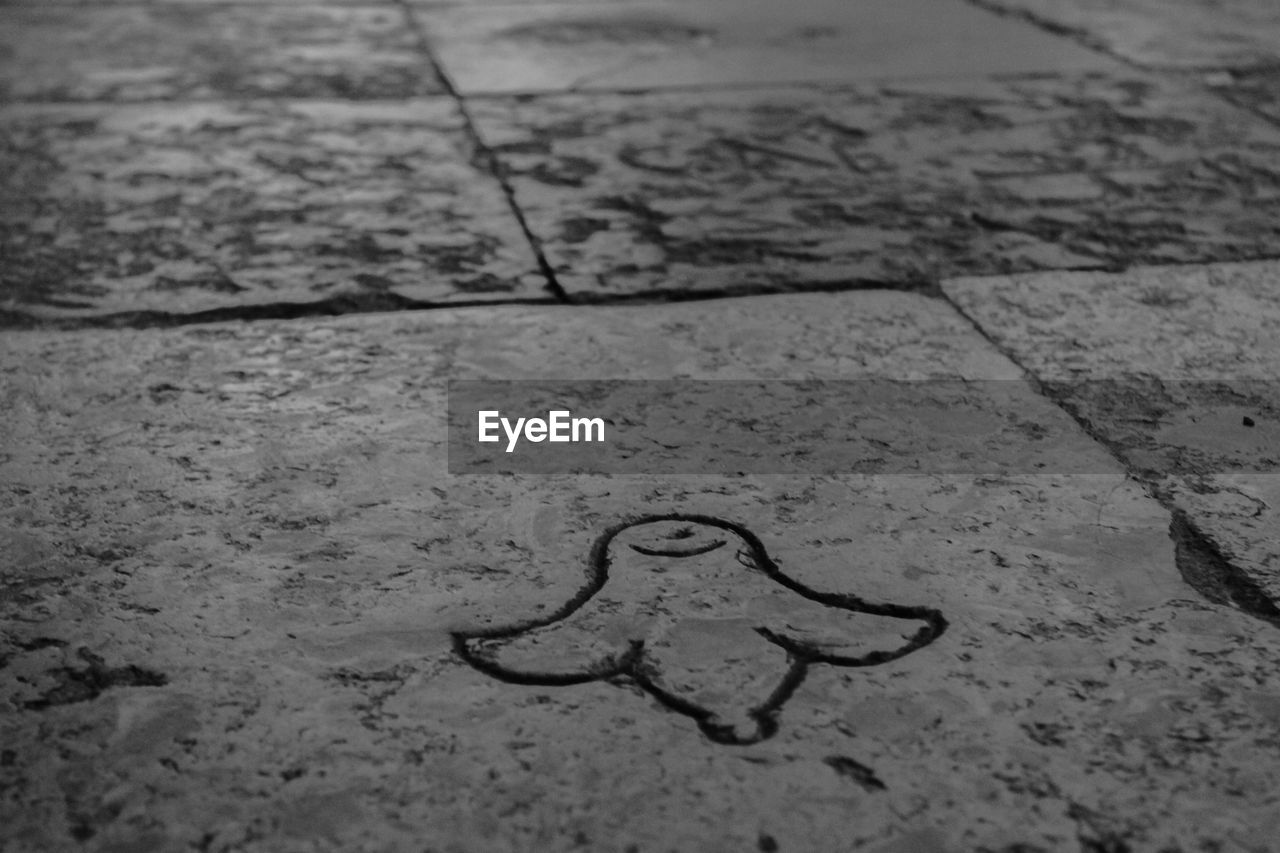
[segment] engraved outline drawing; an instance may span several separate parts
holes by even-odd
[[[671,710],[694,719],[707,738],[720,744],[743,745],[765,740],[778,732],[777,714],[805,678],[811,665],[819,663],[844,667],[874,666],[901,658],[935,641],[948,625],[940,611],[929,607],[870,602],[852,594],[821,592],[808,587],[783,573],[755,534],[740,524],[711,516],[696,514],[670,513],[636,517],[609,528],[596,539],[589,553],[587,583],[565,604],[546,616],[498,627],[453,632],[454,651],[470,666],[496,679],[512,684],[558,686],[604,681],[617,684],[635,684]],[[838,655],[761,626],[753,630],[786,652],[789,664],[783,678],[767,697],[746,712],[757,724],[757,737],[741,737],[730,727],[719,723],[714,712],[663,688],[653,679],[659,670],[646,657],[644,640],[629,640],[629,648],[620,655],[607,655],[595,665],[576,673],[543,673],[514,670],[486,657],[485,650],[529,632],[569,618],[603,588],[609,579],[610,546],[620,533],[642,525],[667,521],[703,525],[735,534],[747,544],[747,553],[737,555],[740,562],[802,597],[836,609],[925,622],[900,648],[889,651],[876,650],[859,656]],[[694,557],[726,545],[724,539],[718,539],[690,550],[630,547],[649,556]]]

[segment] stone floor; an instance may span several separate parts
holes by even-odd
[[[827,851],[990,853],[1280,850],[1280,9],[1266,0],[558,0],[0,0],[0,669],[0,851]],[[497,451],[474,466],[456,454],[452,402],[472,379],[642,390],[608,412],[629,441],[613,473],[519,470]]]

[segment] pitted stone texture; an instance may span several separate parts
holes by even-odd
[[[1279,830],[1274,792],[1280,787],[1280,635],[1233,611],[1201,602],[1177,577],[1166,513],[1117,469],[1099,476],[450,478],[442,454],[446,377],[1015,377],[1019,372],[942,302],[884,292],[609,309],[515,308],[76,335],[13,333],[1,338],[4,554],[3,831],[13,850],[58,849],[81,839],[102,849],[321,850],[826,849],[833,838],[872,850],[1264,848]],[[899,661],[855,670],[816,666],[785,707],[775,738],[737,749],[710,742],[690,720],[616,684],[528,687],[496,681],[451,654],[449,631],[518,621],[559,605],[583,583],[586,551],[605,528],[629,516],[670,511],[701,512],[746,524],[784,569],[814,589],[939,608],[952,624],[937,642]],[[1027,387],[1020,415],[1056,431],[1064,414]],[[1082,433],[1080,453],[1100,452]]]
[[[142,101],[232,97],[404,98],[444,91],[424,57],[403,11],[396,8],[238,4],[157,3],[148,5],[23,6],[0,10],[0,101]]]
[[[1280,206],[1280,134],[1265,123],[1203,94],[1146,79],[1085,76],[1067,79],[905,83],[852,89],[566,96],[473,102],[472,113],[515,188],[516,197],[566,291],[581,295],[802,289],[858,282],[920,285],[948,275],[1252,258],[1273,251]]]
[[[1182,508],[1228,559],[1280,604],[1280,476],[1280,263],[1262,263],[1138,269],[1117,275],[1082,273],[957,280],[943,284],[946,291],[995,340],[1038,377],[1121,453],[1130,465]]]
[[[1152,67],[1175,68],[1209,68],[1266,66],[1280,61],[1280,8],[1271,0],[973,0],[977,5],[1030,18],[1054,30],[1073,33],[1086,42],[1135,63]]]
[[[149,311],[181,313],[271,303],[307,303],[347,295],[392,294],[429,301],[493,299],[541,295],[544,284],[531,251],[495,179],[469,165],[470,147],[457,108],[446,98],[388,104],[354,104],[343,102],[260,102],[242,105],[13,107],[7,111],[0,160],[0,305],[12,312],[47,318]]]
[[[1113,62],[1066,40],[1049,36],[1024,23],[992,15],[954,0],[803,0],[782,4],[768,0],[694,0],[681,3],[650,2],[517,4],[509,6],[478,4],[424,8],[419,14],[450,77],[463,93],[595,90],[641,90],[676,87],[848,81],[900,77],[1002,74],[1108,68]]]

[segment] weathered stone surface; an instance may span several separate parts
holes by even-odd
[[[1108,68],[1110,61],[1065,39],[1051,37],[1021,22],[992,15],[955,0],[806,0],[782,4],[767,0],[696,0],[680,3],[559,3],[500,6],[477,4],[424,8],[420,15],[451,78],[463,93],[587,90],[640,90],[673,87],[849,81],[898,77],[1000,74]]]
[[[1012,356],[1045,381],[1138,471],[1188,514],[1224,556],[1271,600],[1258,605],[1280,623],[1280,542],[1280,386],[1280,263],[1265,263],[1138,269],[1121,274],[1046,274],[947,282],[943,288]]]
[[[1134,62],[1153,67],[1243,67],[1273,64],[1280,60],[1280,8],[1271,0],[975,0],[979,5],[1032,18],[1056,30],[1072,32],[1087,42]]]
[[[1017,377],[1018,371],[943,303],[900,293],[767,298],[627,309],[512,308],[66,336],[16,332],[0,338],[3,391],[4,656],[0,822],[13,850],[58,849],[79,840],[101,849],[312,850],[806,850],[840,843],[878,851],[1264,848],[1279,831],[1273,793],[1280,782],[1280,635],[1231,609],[1205,603],[1177,578],[1166,513],[1118,470],[1092,477],[1017,472],[992,477],[449,477],[442,456],[445,377]],[[855,667],[815,663],[778,714],[776,735],[747,746],[723,745],[622,679],[561,686],[504,683],[464,663],[449,635],[548,616],[583,586],[592,542],[623,519],[673,512],[702,514],[742,525],[786,574],[813,590],[939,611],[947,631],[909,655]],[[787,663],[777,646],[756,646],[759,669],[733,664],[733,645],[716,644],[760,615],[751,605],[804,603],[750,592],[764,582],[742,564],[742,599],[727,588],[659,637],[659,674],[682,673],[726,713],[752,703]],[[732,565],[682,562],[620,549],[606,596],[665,566],[686,611],[702,577]],[[790,626],[868,652],[892,649],[867,621],[833,607],[829,623]],[[1019,414],[1050,433],[1063,431],[1064,414],[1028,388]],[[747,681],[702,680],[727,666]],[[659,543],[707,534],[659,534]],[[1081,454],[1101,451],[1078,433]]]
[[[374,7],[160,3],[148,5],[23,6],[0,10],[0,101],[141,101],[223,97],[310,97],[358,99],[411,97],[443,91],[402,11],[394,6]]]
[[[1197,91],[1145,78],[1090,76],[887,84],[875,87],[628,95],[578,95],[474,102],[473,115],[504,166],[528,220],[566,290],[577,295],[802,289],[854,282],[925,283],[950,275],[1259,257],[1273,251],[1280,206],[1280,135],[1265,123]]]
[[[87,316],[136,311],[187,312],[270,303],[307,303],[347,295],[391,294],[431,301],[491,299],[541,295],[545,281],[495,179],[470,165],[470,147],[455,105],[443,98],[381,104],[312,101],[107,107],[11,107],[5,112],[0,164],[0,306],[37,317]]]

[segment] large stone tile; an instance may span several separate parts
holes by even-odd
[[[1249,258],[1274,252],[1280,134],[1266,124],[1205,94],[1149,79],[1088,77],[887,84],[875,87],[633,95],[583,95],[473,101],[473,115],[504,166],[519,202],[566,290],[585,295],[810,288],[855,283],[926,283],[948,275]]]
[[[1242,576],[1236,596],[1252,596],[1259,611],[1280,622],[1280,544],[1274,535],[1280,523],[1280,325],[1280,263],[1266,263],[1137,269],[1120,275],[1076,273],[961,280],[945,283],[945,290],[1012,356],[1049,384],[1050,389],[1193,522]]]
[[[1015,20],[1003,19],[954,0],[805,0],[784,4],[762,0],[696,0],[685,3],[564,3],[493,6],[481,4],[423,9],[420,14],[449,75],[463,93],[587,90],[638,90],[675,87],[860,80],[929,75],[943,76],[1071,70],[1110,67],[1107,59]]]
[[[873,850],[1194,849],[1265,847],[1278,831],[1280,635],[1231,609],[1204,603],[1178,578],[1168,516],[1114,465],[1091,477],[1014,469],[992,476],[469,477],[449,475],[443,456],[446,378],[1014,378],[1019,372],[943,302],[884,292],[609,309],[515,308],[76,335],[16,332],[0,339],[3,390],[4,648],[1,827],[17,849],[50,849],[87,841],[100,849],[317,850],[810,850],[841,842]],[[776,715],[777,733],[748,745],[728,746],[639,687],[657,681],[728,720],[760,701],[797,662],[750,628],[780,623],[776,630],[863,666],[813,662]],[[466,633],[550,615],[579,593],[605,557],[612,576],[591,601],[603,632],[565,638],[535,630],[513,642],[466,640]],[[1029,436],[1056,434],[1090,459],[1102,451],[1025,384],[1014,407]],[[651,665],[605,681],[589,681],[591,641],[614,650],[639,630]],[[480,664],[496,660],[515,674],[557,667],[580,684],[510,683],[467,664],[458,646]],[[669,513],[701,514],[713,520],[616,529],[621,521]],[[732,544],[691,560],[669,554],[671,542],[716,543]],[[907,638],[938,615],[949,625],[910,651]],[[780,574],[827,600],[827,607],[776,581]],[[647,607],[656,627],[626,622]],[[902,606],[876,616],[865,601]]]
[[[1280,60],[1280,7],[1270,0],[975,0],[980,5],[1030,18],[1054,30],[1072,32],[1084,41],[1137,63],[1153,67],[1243,67],[1274,64]]]
[[[422,55],[417,38],[401,9],[333,6],[156,4],[152,5],[16,7],[0,11],[0,99],[12,101],[138,101],[236,97],[400,98],[440,92],[442,87]]]
[[[539,296],[544,286],[535,259],[495,180],[469,164],[470,148],[456,106],[444,98],[383,104],[308,101],[127,107],[12,107],[4,115],[0,168],[1,302],[8,311],[44,318],[88,316],[137,311],[188,312],[274,303],[306,303],[347,295],[393,294],[429,302]]]

